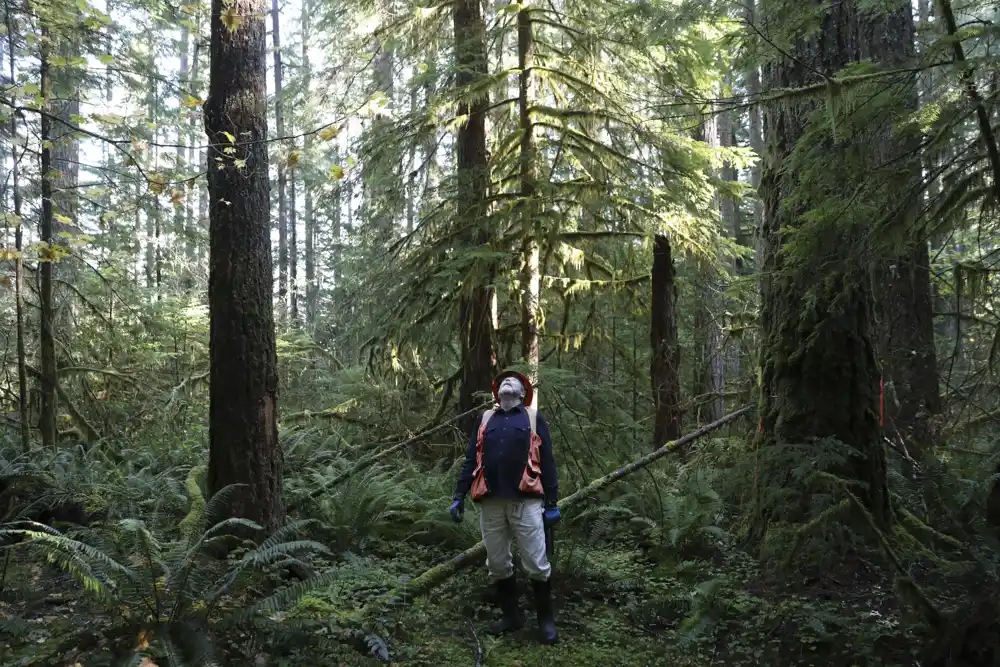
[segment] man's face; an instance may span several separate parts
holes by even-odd
[[[498,392],[501,396],[510,397],[523,397],[524,393],[523,385],[521,383],[516,377],[507,377],[502,381]]]

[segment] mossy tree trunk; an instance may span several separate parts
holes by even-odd
[[[873,292],[876,302],[879,359],[885,384],[885,429],[888,434],[903,444],[910,455],[919,462],[924,450],[932,444],[931,419],[941,411],[935,345],[928,245],[924,234],[912,234],[914,210],[904,207],[896,224],[904,230],[901,244],[875,262],[873,280]],[[917,192],[921,180],[920,137],[897,130],[891,123],[884,123],[878,147],[880,169],[868,177],[883,179],[892,186],[886,192]],[[869,45],[871,59],[889,67],[902,68],[915,57],[915,31],[910,3],[898,3],[895,11],[885,16],[877,38]],[[903,97],[900,101],[903,108],[912,111],[918,106],[916,75],[911,75],[908,87],[898,87]],[[918,201],[915,195],[905,200]]]
[[[272,284],[273,269],[270,248],[269,183],[268,179],[265,20],[267,8],[262,0],[212,0],[209,96],[204,105],[206,133],[212,148],[211,162],[223,166],[207,171],[210,203],[210,263],[209,286],[211,379],[210,394],[210,446],[208,484],[211,495],[231,484],[247,485],[234,495],[230,515],[249,518],[269,528],[280,524],[283,514],[281,498],[283,461],[277,434],[277,376]],[[236,14],[243,20],[226,26],[222,17]]]
[[[54,330],[54,302],[53,279],[55,254],[54,237],[53,183],[54,179],[53,156],[53,122],[49,114],[41,115],[40,129],[41,133],[40,169],[41,173],[41,212],[39,224],[39,259],[40,350],[41,380],[39,428],[43,446],[51,452],[56,446],[57,385],[58,381]],[[49,44],[49,35],[45,33],[40,54],[40,85],[43,102],[47,111],[51,109],[52,94]]]
[[[822,99],[795,96],[769,104],[764,111],[765,158],[760,189],[763,201],[761,291],[762,295],[761,444],[789,454],[802,445],[832,439],[844,444],[850,454],[834,473],[857,486],[853,489],[876,521],[886,525],[890,520],[885,451],[881,441],[878,417],[879,369],[876,359],[869,244],[871,211],[853,202],[837,220],[822,219],[836,188],[824,189],[824,180],[858,172],[858,160],[875,163],[879,149],[868,136],[852,136],[850,127],[838,129],[829,122],[832,116],[842,123],[850,115],[836,112],[837,104],[849,104],[847,99],[835,99],[831,110]],[[763,90],[792,89],[820,82],[846,66],[871,56],[868,49],[882,38],[894,18],[861,10],[857,0],[847,0],[827,6],[817,15],[821,25],[793,36],[791,57],[780,58],[764,67]],[[788,485],[800,457],[788,455],[760,463],[761,500],[769,498],[768,490]],[[755,532],[760,538],[770,518],[801,522],[809,504],[763,505]],[[780,0],[761,2],[762,16],[775,21],[788,4]]]

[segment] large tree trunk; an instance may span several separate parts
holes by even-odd
[[[674,264],[670,242],[667,236],[659,234],[654,237],[651,279],[650,333],[651,347],[650,377],[654,403],[654,421],[653,440],[654,448],[660,447],[669,441],[678,438],[681,432],[681,395],[679,375],[680,351],[678,340],[676,313],[677,293]]]
[[[524,237],[522,252],[521,287],[522,297],[522,358],[529,370],[529,380],[537,384],[540,355],[539,333],[540,301],[539,231],[537,221],[536,182],[537,178],[536,149],[531,110],[534,94],[532,69],[535,48],[530,3],[523,3],[517,15],[519,86],[520,166],[520,205]],[[538,391],[532,397],[532,408],[538,405]]]
[[[481,96],[458,104],[457,114],[468,119],[458,130],[456,164],[458,187],[458,222],[471,227],[470,244],[473,248],[489,243],[487,200],[489,181],[485,121],[489,100],[485,89]],[[491,291],[495,268],[491,260],[484,266],[475,266],[469,273],[471,284],[460,305],[460,329],[462,337],[463,364],[459,408],[463,413],[475,407],[474,393],[489,390],[495,362]],[[479,0],[458,0],[454,9],[454,28],[457,78],[456,85],[464,98],[466,88],[479,86],[488,73],[484,24]]]
[[[830,437],[854,451],[837,472],[839,477],[861,483],[854,490],[878,523],[890,522],[885,453],[880,440],[877,406],[879,374],[873,343],[872,301],[868,279],[867,235],[870,219],[849,209],[839,221],[810,222],[805,213],[825,204],[821,187],[802,182],[803,172],[792,166],[794,149],[807,130],[807,119],[813,117],[813,132],[799,149],[811,154],[797,158],[828,160],[827,172],[841,173],[850,170],[847,161],[871,154],[870,137],[842,137],[835,145],[828,112],[815,113],[823,101],[792,97],[766,106],[764,117],[766,154],[761,187],[764,209],[761,281],[762,303],[762,331],[761,444],[776,446],[790,455],[761,464],[761,499],[768,497],[767,490],[789,484],[795,448]],[[791,56],[765,66],[764,89],[793,89],[823,81],[818,72],[828,76],[867,56],[866,49],[881,38],[887,20],[859,11],[857,0],[847,0],[823,8],[820,29],[799,35]],[[801,521],[807,504],[784,501],[786,505],[765,504],[755,531],[760,537],[769,518],[785,521]],[[803,230],[809,240],[809,257],[801,244],[783,244],[793,230]],[[794,191],[796,204],[788,201]]]
[[[910,455],[919,461],[923,451],[932,444],[931,420],[941,409],[935,346],[928,246],[923,234],[907,240],[898,255],[879,259],[874,268],[873,292],[876,300],[878,347],[885,386],[885,428],[891,435],[901,441]],[[921,180],[920,138],[914,134],[910,140],[901,140],[888,124],[883,130],[878,154],[885,180],[896,184],[889,192],[914,192]],[[915,57],[915,34],[911,5],[904,1],[893,14],[886,18],[878,39],[871,44],[870,58],[887,66],[899,68]],[[913,87],[906,93],[908,109],[915,110],[918,105],[916,79],[914,74]],[[899,224],[911,229],[908,209]]]
[[[206,134],[212,147],[212,164],[220,157],[222,168],[208,170],[210,209],[210,263],[209,286],[211,379],[210,396],[210,447],[208,485],[211,495],[231,484],[247,485],[235,493],[230,514],[246,517],[272,528],[281,522],[283,513],[281,494],[283,459],[277,432],[277,382],[270,243],[266,100],[266,7],[263,0],[212,0],[209,96],[204,105]],[[243,20],[231,29],[222,21],[227,7]],[[234,146],[227,136],[237,139]]]
[[[278,218],[277,223],[279,235],[278,261],[279,267],[278,289],[279,317],[283,317],[287,306],[288,290],[288,266],[286,194],[287,180],[286,167],[283,157],[279,154],[277,169]],[[275,126],[279,142],[285,137],[282,88],[283,81],[280,33],[279,27],[280,17],[278,0],[271,0],[273,63],[275,91]]]
[[[41,212],[39,228],[39,239],[41,243],[39,251],[40,352],[41,378],[41,398],[39,427],[41,434],[43,447],[54,451],[56,442],[57,384],[57,371],[54,330],[54,310],[53,277],[55,256],[53,194],[53,120],[46,114],[41,117],[41,137],[40,168],[42,177],[41,186]],[[51,107],[52,92],[48,41],[43,39],[40,56],[40,85],[43,102],[47,109]]]

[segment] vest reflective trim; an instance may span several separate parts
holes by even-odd
[[[535,409],[524,407],[529,419],[530,433],[530,440],[528,458],[519,485],[519,490],[526,493],[544,495],[541,475],[540,458],[541,437],[536,433],[537,413]],[[489,420],[496,412],[498,408],[494,408],[484,413],[478,430],[476,448],[476,466],[473,473],[473,479],[470,494],[473,501],[478,501],[487,495],[489,491],[486,480],[485,469],[483,461],[483,450],[487,424]]]

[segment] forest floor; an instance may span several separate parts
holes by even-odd
[[[522,585],[527,628],[499,639],[488,636],[484,629],[496,615],[482,569],[463,572],[422,598],[412,600],[393,613],[385,635],[393,664],[419,666],[552,667],[669,665],[675,667],[722,665],[912,666],[918,641],[902,628],[893,589],[875,584],[877,572],[855,576],[842,572],[839,589],[817,583],[793,593],[787,583],[767,582],[753,560],[738,550],[681,562],[657,561],[637,549],[589,547],[568,538],[560,541],[555,566],[561,573],[554,582],[560,640],[556,646],[540,646],[535,640],[534,615],[528,591]],[[26,563],[7,571],[0,610],[0,665],[105,665],[92,650],[100,648],[102,619],[94,615],[78,584],[42,563]],[[386,664],[345,646],[331,653],[291,641],[268,649],[244,637],[232,637],[223,664],[340,666]],[[300,602],[289,617],[327,619],[366,602],[363,584],[347,576],[328,590],[312,593]],[[363,571],[383,578],[417,572],[427,566],[432,549],[408,545],[382,555],[370,555],[357,562]],[[68,636],[93,638],[94,646],[65,644]]]

